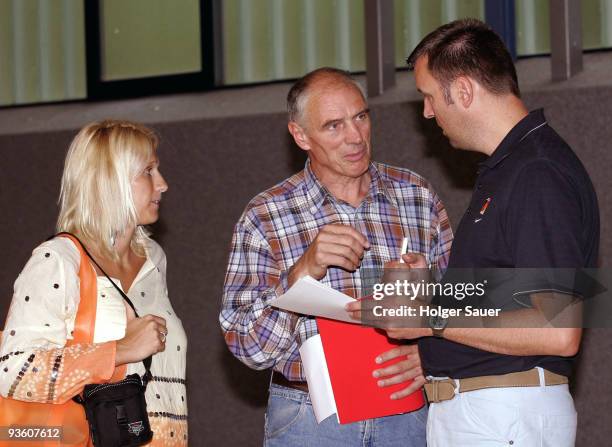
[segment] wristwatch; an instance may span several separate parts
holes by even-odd
[[[443,338],[443,333],[448,323],[448,318],[446,318],[439,316],[433,316],[429,317],[429,326],[432,330],[434,336],[438,338]]]

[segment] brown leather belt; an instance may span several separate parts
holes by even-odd
[[[290,381],[286,378],[279,372],[273,371],[272,374],[271,383],[281,386],[294,389],[308,393],[308,386],[306,381]]]
[[[457,380],[459,383],[458,392],[466,392],[489,388],[522,387],[531,387],[540,386],[539,374],[537,369],[533,369],[527,371],[511,373],[503,375],[497,375],[476,377]],[[429,403],[436,403],[452,399],[455,397],[457,385],[455,379],[444,379],[440,380],[430,380],[424,386]],[[569,379],[564,376],[545,370],[544,371],[545,386],[567,384]]]

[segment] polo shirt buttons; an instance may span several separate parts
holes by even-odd
[[[514,443],[513,439],[512,441],[511,439],[509,442],[509,445],[513,445]]]

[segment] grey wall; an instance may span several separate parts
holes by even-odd
[[[302,168],[304,157],[287,136],[284,114],[274,113],[231,118],[151,123],[161,135],[161,169],[171,186],[163,201],[162,218],[155,228],[155,233],[167,252],[170,297],[189,335],[188,364],[190,445],[261,445],[268,373],[251,371],[228,353],[221,336],[217,319],[224,272],[233,225],[247,202],[253,195]],[[12,284],[35,245],[53,232],[60,175],[65,152],[74,130],[0,136],[0,245],[3,249],[0,273],[0,315],[5,315],[11,296]],[[425,122],[420,116],[420,102],[401,101],[373,105],[375,159],[410,168],[428,177],[445,202],[454,226],[458,223],[469,199],[477,156],[450,149],[432,122]],[[525,99],[531,107],[545,106],[550,123],[574,148],[590,173],[598,193],[602,216],[601,259],[609,266],[608,258],[612,253],[612,204],[610,200],[612,155],[609,149],[612,133],[607,117],[612,116],[612,87],[529,93]],[[609,418],[603,416],[608,396],[612,395],[612,363],[609,330],[591,330],[585,336],[574,387],[579,416],[579,446],[608,445],[612,434]]]

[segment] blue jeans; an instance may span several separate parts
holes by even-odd
[[[301,391],[271,384],[268,405],[266,413],[264,447],[305,447],[350,446],[373,447],[426,447],[426,432],[427,410],[426,406],[411,413],[368,420],[349,424],[340,425],[334,415],[317,424],[308,394]]]

